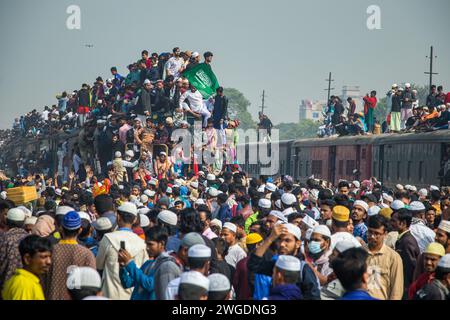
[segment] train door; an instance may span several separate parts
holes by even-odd
[[[329,149],[329,154],[328,161],[329,167],[328,165],[329,170],[328,175],[328,180],[334,184],[335,183],[336,171],[336,146],[330,146]]]
[[[379,147],[378,160],[378,175],[379,179],[383,182],[389,178],[387,176],[385,180],[384,173],[384,145],[380,145]]]

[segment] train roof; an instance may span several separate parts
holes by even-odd
[[[450,130],[438,130],[438,131],[423,133],[414,133],[392,134],[373,135],[363,136],[348,136],[340,137],[322,138],[300,139],[296,140],[293,144],[294,147],[323,146],[355,145],[378,145],[389,144],[412,143],[435,142],[450,142]]]

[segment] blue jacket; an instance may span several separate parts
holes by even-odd
[[[298,286],[294,284],[285,284],[283,285],[279,285],[272,288],[268,300],[301,300],[302,297],[301,292]]]
[[[222,204],[219,210],[217,219],[218,218],[222,223],[228,222],[230,221],[232,217],[232,213],[231,209],[228,204],[224,203],[226,204]]]
[[[134,287],[130,300],[155,300],[154,283],[154,268],[152,268],[153,264],[155,260],[149,260],[144,263],[140,269],[136,265],[133,260],[124,267],[120,267],[119,274],[122,286],[125,288],[129,288]]]
[[[366,291],[362,290],[353,290],[355,291],[347,292],[342,296],[341,300],[379,300],[369,295]]]

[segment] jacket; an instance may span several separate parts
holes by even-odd
[[[294,284],[282,284],[284,285],[279,285],[272,288],[268,300],[301,300],[302,298],[301,292],[298,286]]]
[[[420,253],[418,244],[416,240],[409,230],[404,233],[400,235],[395,245],[395,249],[402,259],[403,263],[404,283],[404,298],[406,298],[409,287],[413,281],[413,277],[418,257]]]
[[[161,254],[169,257],[166,260],[162,261],[159,267],[155,270],[154,277],[154,282],[155,300],[165,300],[166,298],[165,292],[169,282],[176,278],[180,277],[180,276],[183,271],[183,266],[172,256],[168,252]]]
[[[140,107],[136,110],[138,114],[139,114],[143,115],[146,111],[151,112],[151,91],[147,90],[144,88],[143,88],[140,94],[139,99],[139,103]]]

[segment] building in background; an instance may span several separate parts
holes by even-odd
[[[326,104],[325,100],[318,101],[320,100],[313,101],[308,99],[303,99],[299,107],[299,121],[307,119],[317,121],[322,121],[323,119],[323,115],[322,113],[325,108]]]
[[[344,85],[342,89],[342,94],[340,97],[344,105],[344,106],[348,107],[347,98],[350,97],[354,99],[356,104],[356,111],[358,112],[363,110],[363,99],[362,101],[363,96],[361,95],[360,88],[359,86],[354,86]]]

